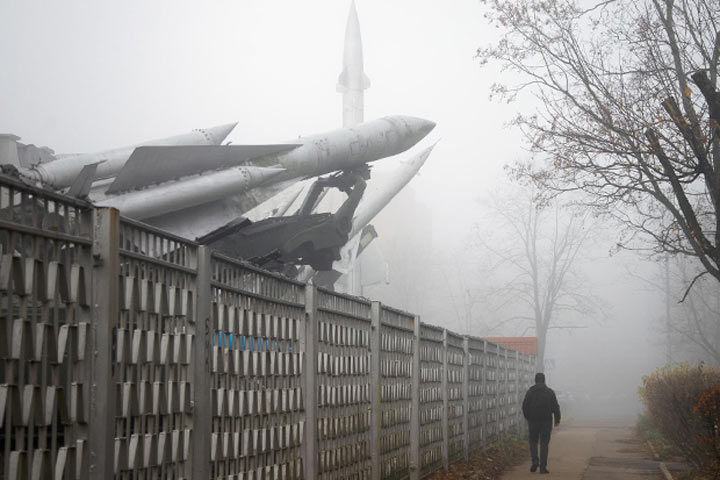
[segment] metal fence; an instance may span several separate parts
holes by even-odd
[[[166,479],[199,478],[250,480],[283,479],[418,479],[465,457],[509,432],[520,432],[519,393],[530,384],[535,358],[477,339],[421,323],[416,316],[373,302],[305,285],[212,252],[208,248],[122,217],[113,209],[96,209],[87,204],[0,176],[0,473],[3,479]]]

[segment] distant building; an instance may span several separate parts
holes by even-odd
[[[486,337],[485,340],[502,346],[506,348],[518,351],[526,354],[537,355],[538,349],[537,337]]]

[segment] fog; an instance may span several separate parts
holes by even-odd
[[[4,28],[0,32],[0,133],[15,133],[26,143],[45,145],[60,153],[95,151],[234,121],[239,123],[229,138],[234,144],[276,142],[340,127],[341,117],[340,95],[334,90],[341,67],[345,24],[350,2],[333,0],[292,1],[264,0],[225,1],[15,2],[0,1]],[[476,293],[487,287],[486,256],[472,245],[475,232],[497,229],[482,199],[512,188],[503,171],[504,164],[527,157],[520,134],[506,125],[519,109],[533,109],[529,98],[510,104],[489,101],[490,84],[503,78],[497,66],[481,66],[474,57],[476,49],[497,38],[483,18],[483,5],[477,0],[441,2],[434,0],[357,0],[366,72],[373,84],[365,93],[365,119],[391,114],[413,115],[437,122],[436,130],[419,147],[441,139],[417,178],[373,221],[380,236],[377,242],[389,267],[389,283],[365,288],[364,295],[421,315],[423,321],[473,335],[533,335],[526,322],[501,324],[505,311],[488,308],[487,298]],[[573,318],[573,330],[550,330],[547,346],[549,384],[559,392],[562,406],[578,416],[631,417],[640,409],[636,393],[641,377],[666,362],[664,329],[665,295],[638,278],[660,275],[661,265],[626,251],[610,256],[614,241],[612,226],[597,223],[583,268],[583,278],[609,307],[604,318]],[[674,299],[682,295],[681,284],[672,293]],[[683,360],[680,350],[672,360]]]

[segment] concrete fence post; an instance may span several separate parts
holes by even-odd
[[[503,390],[504,392],[503,409],[504,414],[503,425],[503,433],[506,438],[510,433],[510,417],[509,412],[510,408],[510,404],[508,400],[510,397],[510,393],[509,389],[510,383],[509,379],[511,370],[510,361],[510,350],[504,347],[504,365],[503,380],[504,386]]]
[[[89,450],[89,478],[112,478],[114,474],[114,448],[116,403],[115,378],[113,364],[113,332],[119,318],[119,273],[120,219],[118,210],[111,208],[99,208],[94,210],[92,254],[93,258],[92,279],[92,307],[90,377],[90,396],[88,444]]]
[[[521,375],[520,370],[520,352],[516,350],[515,355],[515,398],[516,414],[516,428],[518,437],[522,436],[522,422],[523,418],[521,408],[521,388],[520,379]]]
[[[420,480],[421,475],[420,442],[420,323],[420,317],[415,316],[414,321],[413,355],[412,360],[412,373],[410,432],[410,480]]]
[[[488,410],[488,400],[487,385],[486,381],[488,361],[487,346],[487,340],[482,340],[482,358],[481,381],[482,405],[481,434],[481,449],[486,449],[487,445]]]
[[[213,295],[211,283],[212,279],[212,252],[207,246],[199,246],[197,251],[196,306],[194,341],[193,374],[192,378],[193,392],[191,451],[191,466],[192,478],[210,478],[211,472],[210,448],[212,435],[212,381],[210,356],[212,332],[211,314]]]
[[[463,454],[465,462],[469,460],[470,441],[469,430],[469,364],[470,360],[469,345],[469,340],[467,336],[463,336],[463,382],[462,386],[463,404]]]
[[[381,380],[380,370],[381,354],[381,332],[380,323],[381,303],[372,301],[371,308],[371,380],[371,446],[372,480],[380,480],[381,476],[380,453],[381,414],[380,410]]]
[[[447,471],[449,467],[449,445],[448,410],[449,402],[447,374],[448,372],[447,351],[447,330],[443,328],[442,339],[443,337],[442,360],[442,365],[441,386],[443,398],[442,427],[443,436],[442,449],[442,454],[443,468]]]
[[[304,345],[301,345],[301,351],[304,351],[304,363],[302,377],[302,384],[305,391],[305,421],[303,445],[302,451],[303,459],[304,479],[314,479],[319,477],[318,458],[318,369],[318,341],[317,298],[317,287],[307,284],[305,288],[305,320],[303,341]]]

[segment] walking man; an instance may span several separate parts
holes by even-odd
[[[529,444],[532,462],[530,472],[536,472],[539,465],[541,474],[548,474],[547,465],[549,441],[553,425],[553,415],[555,426],[559,425],[561,417],[560,411],[556,396],[553,390],[546,386],[544,373],[536,373],[535,378],[535,384],[527,391],[522,405],[523,415],[528,420],[529,438]],[[538,458],[538,439],[540,443],[540,454]]]

